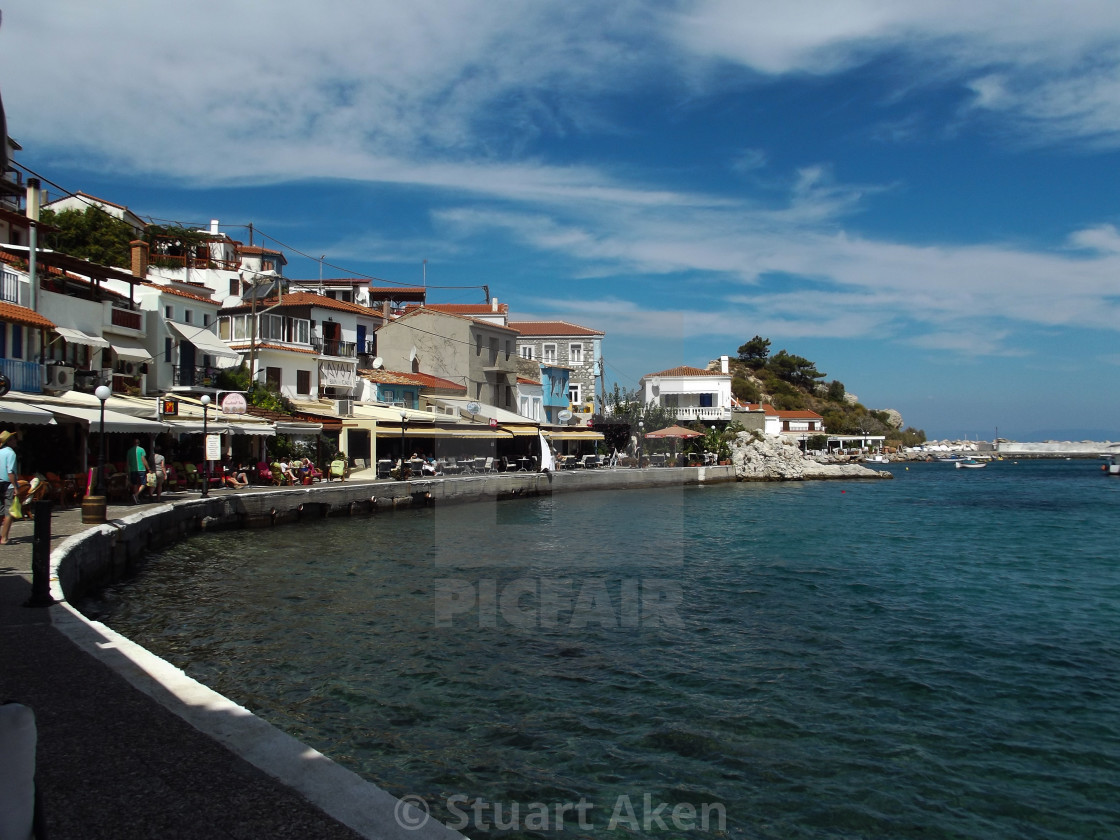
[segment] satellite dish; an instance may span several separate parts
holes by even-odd
[[[559,412],[557,416],[558,420],[562,422],[566,422],[572,418],[572,412],[566,409]]]
[[[480,412],[481,406],[476,402],[471,401],[466,404],[466,409],[469,413],[473,414],[477,414]]]
[[[379,355],[372,360],[372,367],[375,369],[379,369],[383,367],[383,360]]]
[[[409,361],[412,362],[416,360],[417,354],[417,349],[414,344],[411,348],[409,356]]]

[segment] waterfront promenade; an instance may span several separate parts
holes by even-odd
[[[125,840],[129,838],[356,838],[361,836],[330,817],[299,794],[236,755],[128,683],[121,675],[84,651],[52,624],[52,613],[63,607],[23,607],[30,595],[33,521],[13,523],[11,545],[0,547],[0,699],[21,702],[35,710],[38,732],[37,771],[48,836],[53,840]],[[79,507],[52,510],[52,548],[84,528]],[[138,507],[110,506],[109,520],[136,512]],[[169,500],[197,498],[197,493],[169,494]]]
[[[422,831],[405,831],[397,822],[397,801],[321,757],[273,730],[235,707],[223,706],[199,691],[185,699],[139,665],[121,641],[84,625],[66,606],[26,607],[31,591],[34,522],[27,520],[12,524],[12,544],[0,548],[0,699],[24,703],[35,711],[38,729],[38,781],[51,840],[124,840],[128,838],[339,838],[376,837],[391,840],[460,836],[431,820]],[[277,523],[318,500],[351,511],[361,498],[369,510],[373,497],[390,504],[491,500],[526,493],[656,486],[734,480],[731,467],[584,471],[552,476],[524,473],[405,482],[380,481],[358,474],[348,481],[293,488],[254,487],[211,492],[213,503],[271,515]],[[107,527],[82,524],[80,507],[52,508],[51,551],[79,533]],[[158,519],[166,505],[110,505],[106,519],[122,533],[147,509]],[[166,493],[164,502],[198,506],[199,492]],[[296,790],[297,786],[340,818],[336,820]],[[283,773],[266,773],[261,766],[287,768]]]

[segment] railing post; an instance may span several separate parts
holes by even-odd
[[[33,503],[34,521],[32,556],[32,589],[31,596],[24,606],[29,607],[47,607],[55,603],[50,594],[50,554],[51,532],[51,509],[54,503],[45,499]]]

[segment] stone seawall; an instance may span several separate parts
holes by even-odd
[[[403,482],[351,481],[292,488],[258,489],[241,494],[218,490],[207,498],[196,498],[138,508],[135,513],[89,529],[66,540],[52,552],[52,596],[60,600],[76,600],[133,573],[148,552],[163,548],[202,530],[271,527],[298,522],[305,519],[338,516],[366,516],[389,512],[398,508],[506,500],[558,493],[648,488],[731,482],[737,480],[733,466],[714,467],[596,470],[549,473],[510,473],[455,477],[435,477]]]

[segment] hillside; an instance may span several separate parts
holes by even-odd
[[[815,364],[809,360],[789,353],[784,349],[770,355],[770,341],[756,335],[752,340],[741,346],[737,355],[729,355],[733,395],[742,401],[769,403],[780,410],[811,410],[823,416],[826,430],[832,434],[866,434],[885,435],[889,446],[911,446],[926,441],[924,430],[904,426],[903,416],[893,409],[870,409],[860,403],[855,395],[848,393],[844,384],[838,380],[826,380],[826,374],[817,370]]]

